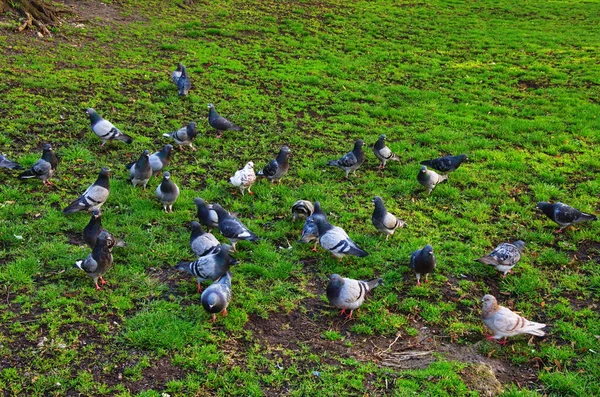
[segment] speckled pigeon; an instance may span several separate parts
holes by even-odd
[[[256,180],[256,175],[254,171],[254,163],[250,160],[243,169],[239,170],[230,178],[230,182],[234,187],[238,187],[242,195],[244,195],[244,191],[247,189],[249,194],[254,194],[250,189]]]
[[[503,277],[505,277],[517,263],[521,258],[521,252],[525,245],[525,242],[519,240],[513,243],[502,243],[495,248],[490,254],[476,260],[476,261],[493,266],[498,271],[503,273]]]

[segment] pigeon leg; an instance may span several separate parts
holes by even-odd
[[[347,320],[352,319],[353,310],[350,310],[350,312],[346,317]]]
[[[556,233],[562,233],[563,231],[563,227],[559,228],[559,229],[554,232]]]
[[[236,243],[232,243],[232,252],[237,252],[236,245]]]
[[[216,138],[221,138],[222,136],[222,132],[219,132],[217,129],[217,134]]]
[[[216,320],[216,315],[214,314],[213,313],[211,317],[211,321],[213,324]]]
[[[355,171],[354,169],[353,174],[356,178],[356,170]]]
[[[198,150],[193,146],[194,145],[190,143],[190,146],[193,151],[194,151]]]
[[[312,249],[312,251],[317,252],[317,247],[318,241],[319,240],[315,241],[315,243]]]
[[[101,275],[99,278],[101,282],[102,285],[108,284],[107,283],[103,278]]]
[[[227,310],[228,309],[224,309],[222,313],[222,316],[225,317],[228,315]]]
[[[250,187],[248,189],[248,193],[252,195],[255,193],[253,192],[251,192]]]
[[[428,283],[428,273],[427,275],[426,273],[424,282],[427,283]]]
[[[202,291],[202,287],[200,283],[201,282],[197,282],[197,293],[200,293]]]
[[[106,143],[108,141],[103,141],[103,143],[99,146],[103,147]]]
[[[345,309],[341,309],[339,314],[341,315],[345,315],[346,313],[345,314]]]
[[[182,151],[183,151],[183,146],[179,146],[179,150]]]
[[[99,286],[97,281],[95,281],[95,289],[97,290],[101,290],[100,286]]]
[[[386,241],[388,241],[390,236],[389,233],[386,237]]]
[[[484,337],[486,338],[486,339],[491,341],[496,339],[493,337],[495,336],[489,335]]]
[[[497,343],[504,346],[505,345],[507,344],[507,339],[505,336],[504,340],[498,340]]]

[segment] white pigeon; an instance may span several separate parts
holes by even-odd
[[[501,344],[506,344],[506,338],[524,333],[539,336],[544,336],[545,332],[541,330],[546,327],[546,324],[538,323],[530,321],[507,308],[499,305],[495,297],[488,294],[482,298],[483,305],[482,312],[482,319],[484,323],[495,335],[486,337],[488,339],[493,339],[498,340],[505,337],[505,341],[497,341]]]
[[[230,179],[230,183],[235,187],[239,187],[241,193],[244,195],[244,190],[248,190],[249,194],[254,194],[250,189],[256,180],[256,175],[254,171],[254,163],[250,160],[243,169],[237,171]]]

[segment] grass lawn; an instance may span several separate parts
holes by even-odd
[[[534,209],[537,201],[562,201],[586,212],[599,214],[600,92],[600,3],[596,1],[381,1],[253,0],[238,1],[128,0],[100,2],[89,0],[71,3],[75,10],[50,37],[38,38],[34,32],[14,33],[18,17],[6,13],[0,17],[0,152],[28,167],[40,157],[42,144],[51,142],[60,160],[54,187],[44,187],[39,180],[17,180],[17,172],[0,169],[0,392],[7,396],[270,396],[417,395],[440,396],[600,396],[600,222],[591,222],[555,235],[556,225]],[[262,238],[258,243],[239,242],[233,274],[233,294],[228,316],[211,323],[201,304],[194,279],[171,268],[179,261],[195,259],[189,247],[189,222],[195,219],[194,197],[222,204]],[[84,191],[105,165],[113,170],[110,197],[102,209],[104,227],[128,245],[114,249],[115,266],[106,274],[107,285],[101,292],[73,263],[89,254],[80,236],[89,214],[62,215],[62,209]],[[197,121],[196,151],[176,149],[169,171],[182,193],[168,215],[153,195],[160,178],[151,179],[146,192],[129,184],[125,167],[145,149],[155,152],[170,141],[161,135]],[[370,256],[337,261],[329,253],[298,242],[303,221],[293,221],[289,208],[298,199],[320,201],[332,224],[343,227]],[[545,337],[514,336],[505,347],[488,341],[480,317],[482,296],[487,293],[533,321],[551,324]],[[359,279],[384,278],[352,320],[347,320],[326,302],[325,287],[331,273]],[[250,160],[260,170],[286,143],[292,150],[290,173],[277,186],[260,179],[244,197],[227,181]],[[470,158],[429,196],[416,178],[422,160],[464,152]],[[492,267],[474,261],[503,241],[526,241],[522,260],[504,280]],[[132,145],[112,141],[101,148],[84,111],[90,106],[135,140]],[[409,265],[410,253],[427,244],[432,244],[439,264],[429,283],[419,287]],[[387,241],[371,224],[373,196],[382,196],[389,211],[408,223]],[[349,151],[358,138],[364,139],[367,159],[355,177],[325,164]],[[401,160],[381,171],[371,148],[381,133]],[[207,121],[207,103],[245,130],[225,132],[220,140]],[[170,76],[179,61],[187,66],[193,85],[188,97],[180,98]]]

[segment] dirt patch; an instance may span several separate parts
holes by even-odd
[[[62,3],[66,8],[71,10],[74,16],[68,21],[76,24],[80,23],[109,24],[121,24],[140,20],[144,19],[135,14],[124,15],[123,8],[115,2],[108,4],[99,1],[87,0],[63,0]]]
[[[578,244],[578,250],[573,254],[573,259],[577,260],[588,261],[594,261],[600,264],[600,243],[595,242],[591,241],[584,241]]]

